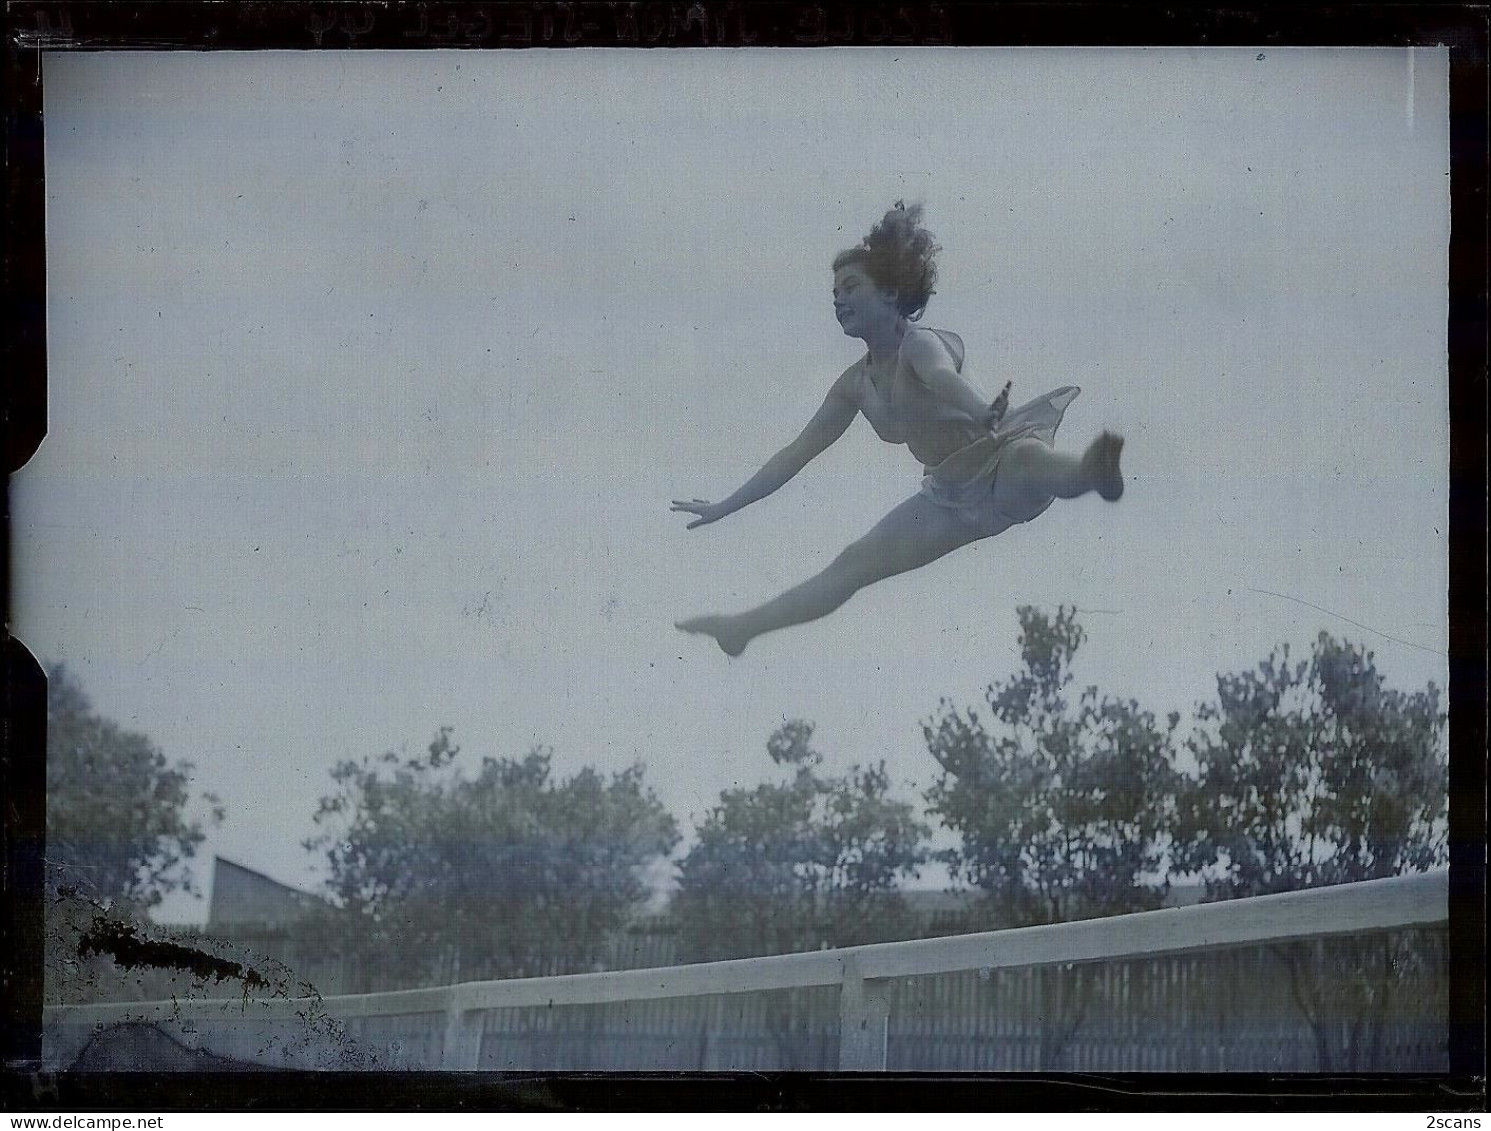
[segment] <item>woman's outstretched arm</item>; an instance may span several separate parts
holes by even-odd
[[[720,503],[710,503],[699,499],[674,501],[671,510],[698,515],[696,519],[688,524],[688,529],[714,522],[773,493],[790,480],[812,460],[842,436],[859,410],[847,384],[852,367],[837,380],[813,418],[797,437],[768,460],[765,465],[740,488]]]

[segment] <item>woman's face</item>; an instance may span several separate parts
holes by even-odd
[[[835,314],[846,335],[863,338],[876,327],[894,323],[899,316],[895,291],[881,288],[859,264],[848,264],[835,273],[833,291]]]

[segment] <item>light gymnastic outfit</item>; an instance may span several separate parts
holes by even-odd
[[[1055,496],[1034,492],[1023,498],[1005,498],[1003,511],[995,505],[994,485],[1002,459],[1016,441],[1034,438],[1052,447],[1065,411],[1081,390],[1074,386],[1060,387],[1006,413],[994,434],[959,408],[939,399],[917,376],[903,354],[899,356],[888,390],[880,391],[869,377],[868,354],[859,368],[856,383],[860,410],[883,441],[906,445],[925,465],[920,494],[955,513],[982,537],[995,535],[1011,526],[1038,517],[1051,503]],[[963,341],[953,332],[927,328],[940,339],[961,375],[964,358]],[[950,451],[947,456],[930,463],[927,456]]]

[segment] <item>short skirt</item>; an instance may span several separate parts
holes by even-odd
[[[953,511],[983,537],[999,533],[1010,526],[1033,519],[1050,506],[1054,496],[1033,497],[1009,514],[995,506],[995,481],[1000,463],[1014,442],[1031,438],[1052,446],[1065,411],[1081,390],[1077,387],[1069,386],[1055,390],[1007,412],[997,432],[979,439],[956,452],[934,467],[927,467],[920,493],[938,505]]]

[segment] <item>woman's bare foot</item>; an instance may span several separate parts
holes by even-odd
[[[1106,501],[1115,501],[1123,495],[1124,484],[1120,469],[1120,458],[1124,442],[1122,437],[1104,430],[1089,446],[1082,459],[1082,470],[1093,489]]]
[[[713,615],[697,617],[675,623],[677,628],[688,633],[709,635],[714,638],[722,650],[731,657],[740,656],[750,639],[741,635],[732,625],[732,617]]]

